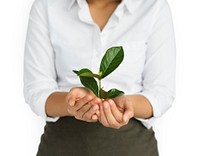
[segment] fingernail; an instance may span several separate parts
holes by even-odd
[[[69,101],[69,105],[72,106],[73,106],[72,101]]]
[[[97,116],[95,115],[91,117],[93,118],[91,119],[96,120],[97,118]]]
[[[113,104],[112,100],[109,100],[109,101],[110,106],[114,105]]]
[[[104,102],[103,106],[104,104],[104,108],[108,108],[109,106],[108,107],[108,102]]]
[[[125,123],[128,119],[128,116],[125,115],[124,118]]]

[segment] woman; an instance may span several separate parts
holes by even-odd
[[[102,155],[107,156],[158,156],[157,142],[152,127],[155,120],[166,112],[170,107],[175,97],[175,41],[172,21],[169,4],[164,0],[65,0],[35,0],[30,13],[26,42],[24,61],[24,94],[26,102],[36,114],[44,118],[46,122],[45,127],[38,150],[37,156],[98,156]],[[107,48],[118,45],[123,46],[124,52],[124,60],[117,70],[110,75],[103,82],[105,91],[111,88],[117,88],[124,91],[125,95],[103,101],[97,97],[89,90],[81,86],[79,79],[72,71],[86,67],[97,73],[99,68],[100,62]]]

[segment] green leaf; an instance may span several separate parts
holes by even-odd
[[[124,56],[124,52],[122,47],[120,46],[118,47],[112,47],[107,50],[105,55],[103,57],[101,61],[99,72],[100,74],[101,72],[101,78],[103,78],[110,74],[111,73],[120,65],[123,60]]]
[[[103,99],[107,99],[109,94],[109,93],[104,90],[103,89],[103,88],[100,89],[100,93],[99,97]]]
[[[80,76],[80,80],[83,85],[87,88],[91,90],[97,97],[98,95],[98,86],[96,80],[92,77],[88,77]]]
[[[84,68],[78,71],[78,76],[87,75],[90,77],[91,77],[92,73],[93,75],[92,71],[88,70],[90,69]]]
[[[78,76],[89,77],[95,77],[99,79],[101,79],[101,77],[97,74],[92,73],[92,71],[88,70],[90,69],[84,68],[79,71],[77,71],[73,70],[75,74],[76,73]]]
[[[78,71],[74,70],[71,70],[76,74],[78,74]]]
[[[102,72],[99,72],[99,76],[102,77]]]
[[[124,92],[117,89],[112,89],[108,91],[108,98],[114,98],[118,96],[120,96],[124,94]]]
[[[95,77],[93,73],[88,69],[86,68],[84,68],[79,71],[73,70],[74,73],[78,75],[76,76],[79,76],[80,80],[83,85],[84,86],[89,89],[97,96],[98,96],[98,86],[96,80],[92,77]]]

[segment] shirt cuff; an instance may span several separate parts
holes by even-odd
[[[137,93],[137,95],[141,95],[148,99],[148,100],[150,103],[152,107],[153,111],[153,115],[152,117],[147,119],[140,118],[134,117],[138,120],[141,121],[142,124],[148,129],[150,129],[153,125],[156,120],[161,114],[161,113],[157,107],[157,100],[154,94],[151,93],[153,92],[146,91],[142,91],[144,92]]]
[[[139,120],[147,129],[150,129],[153,125],[156,120],[156,117],[152,117],[148,119],[139,118],[135,117],[135,119]]]
[[[45,120],[47,122],[55,122],[61,117],[49,117],[47,116]]]
[[[46,101],[51,94],[55,92],[62,92],[62,90],[53,89],[51,90],[46,90],[42,91],[42,94],[40,91],[40,100],[38,102],[38,106],[35,107],[35,112],[38,116],[42,117],[45,121],[50,122],[55,122],[61,117],[56,116],[58,117],[51,117],[47,116],[45,109],[45,105]]]

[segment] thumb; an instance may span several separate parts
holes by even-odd
[[[71,95],[69,92],[66,99],[67,102],[70,106],[74,106],[75,104],[76,96],[75,95]]]
[[[70,106],[74,106],[75,104],[75,98],[70,98],[69,100],[69,104]]]
[[[133,117],[134,115],[133,111],[132,111],[128,109],[128,110],[125,111],[123,117],[123,122],[127,123],[129,120],[129,119]]]

